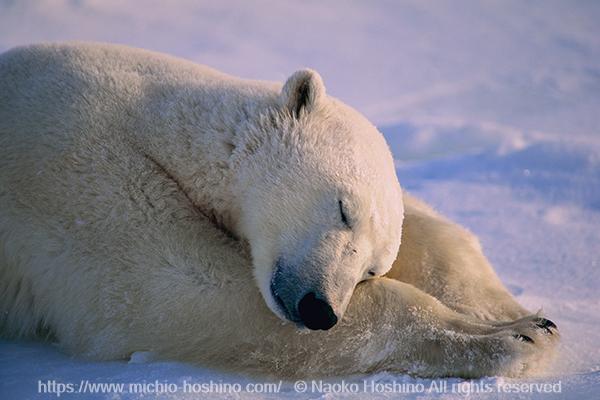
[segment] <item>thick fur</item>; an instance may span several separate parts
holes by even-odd
[[[51,337],[68,352],[102,360],[125,358],[135,351],[152,351],[159,358],[188,360],[217,367],[286,376],[344,375],[385,369],[427,376],[521,375],[543,368],[558,336],[553,324],[519,306],[499,281],[472,234],[434,212],[418,200],[400,192],[389,150],[380,134],[360,114],[327,95],[320,77],[310,69],[297,72],[284,85],[242,80],[181,60],[127,47],[92,44],[67,44],[22,47],[0,55],[0,328],[4,337]],[[303,329],[292,306],[308,290],[315,290],[327,300],[341,321],[327,332]]]

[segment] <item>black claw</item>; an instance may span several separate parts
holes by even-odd
[[[513,337],[518,340],[529,343],[535,343],[533,339],[531,337],[524,335],[518,334],[514,334]]]
[[[540,328],[545,329],[546,333],[553,334],[552,330],[550,329],[557,329],[557,326],[552,321],[545,318],[538,318],[536,321],[536,325]]]

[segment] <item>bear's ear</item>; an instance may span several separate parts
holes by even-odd
[[[325,95],[325,87],[319,74],[315,71],[308,69],[304,69],[296,72],[288,78],[282,89],[281,98],[282,103],[291,113],[297,117],[301,111],[310,112],[321,100]]]

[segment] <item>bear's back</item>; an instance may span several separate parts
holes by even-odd
[[[7,97],[10,90],[16,88],[23,89],[31,86],[34,81],[59,82],[66,83],[67,78],[77,78],[91,81],[109,76],[144,77],[148,79],[159,80],[210,82],[236,80],[235,78],[208,67],[185,60],[159,53],[120,45],[95,43],[71,42],[56,44],[37,44],[14,48],[0,55],[0,84],[4,88],[0,95],[2,100]]]
[[[0,55],[0,159],[14,158],[14,154],[19,154],[19,160],[11,160],[9,166],[0,160],[0,167],[18,168],[16,161],[23,167],[38,168],[44,158],[63,153],[74,145],[81,146],[82,141],[102,142],[119,136],[131,129],[132,120],[155,118],[144,109],[161,110],[165,98],[175,93],[183,93],[180,97],[185,98],[194,91],[204,91],[208,102],[226,102],[226,96],[238,97],[273,92],[268,83],[235,78],[208,67],[159,53],[119,45],[75,42],[63,44],[40,44],[15,48]],[[148,107],[154,101],[158,106]]]

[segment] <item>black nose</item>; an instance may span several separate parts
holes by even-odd
[[[331,306],[325,301],[318,298],[317,297],[314,292],[310,292],[303,297],[298,304],[298,311],[302,321],[306,327],[312,330],[327,330],[334,326],[337,322],[337,318]]]

